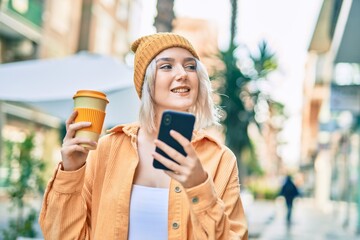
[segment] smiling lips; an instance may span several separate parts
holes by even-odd
[[[171,90],[171,91],[175,93],[183,93],[190,92],[190,88],[186,87],[178,87]]]

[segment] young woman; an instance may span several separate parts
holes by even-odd
[[[116,126],[96,144],[88,140],[74,137],[76,131],[92,124],[87,122],[73,123],[78,113],[74,112],[66,122],[67,131],[61,150],[62,160],[47,187],[39,220],[45,239],[157,239],[247,239],[247,225],[241,201],[237,166],[234,154],[217,140],[207,135],[205,129],[210,126],[218,123],[218,111],[212,100],[209,77],[195,50],[188,40],[179,35],[171,33],[159,33],[138,38],[132,45],[132,49],[135,53],[134,70],[134,81],[136,90],[141,100],[139,122]],[[183,146],[187,156],[181,154],[157,138],[162,112],[167,109],[192,113],[197,117],[192,140],[190,142],[178,132],[171,131],[171,136]],[[155,169],[152,164],[154,157],[170,171]],[[154,151],[157,146],[176,161],[177,164]],[[80,146],[83,142],[98,148],[91,152]]]

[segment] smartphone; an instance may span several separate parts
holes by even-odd
[[[183,148],[170,134],[170,130],[174,130],[178,132],[190,141],[191,141],[195,120],[195,116],[192,114],[183,112],[179,112],[170,110],[163,111],[159,132],[158,139],[164,142],[168,145],[173,148],[177,151],[185,156],[187,155]],[[153,167],[158,169],[169,170],[169,169],[155,159],[153,161]],[[160,154],[169,159],[175,162],[177,162],[167,155],[167,154],[157,147],[156,147],[155,151]]]

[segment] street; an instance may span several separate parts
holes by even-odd
[[[326,211],[320,210],[315,204],[314,199],[298,199],[295,203],[293,213],[293,224],[287,229],[285,217],[286,213],[284,201],[280,198],[273,202],[267,201],[254,201],[248,208],[247,213],[249,224],[249,239],[254,240],[341,240],[360,240],[360,235],[356,236],[355,233],[357,219],[356,212],[356,206],[352,204],[347,227],[343,227],[345,220],[345,203],[332,203],[332,208]]]

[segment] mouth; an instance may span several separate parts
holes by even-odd
[[[174,93],[185,93],[190,92],[190,88],[186,87],[178,87],[170,90]]]

